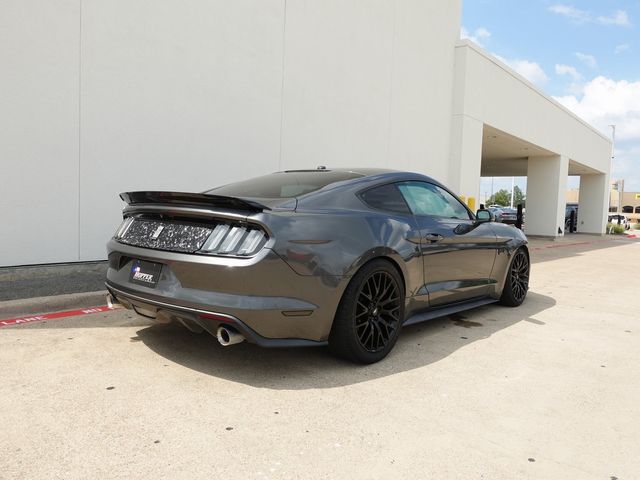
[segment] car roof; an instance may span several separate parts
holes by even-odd
[[[307,173],[316,172],[320,174],[326,172],[340,172],[358,174],[362,176],[368,176],[381,174],[386,173],[400,172],[392,169],[372,168],[328,168],[324,166],[320,166],[315,169],[300,169],[286,170],[279,172],[274,173],[300,173],[304,172]]]
[[[287,209],[302,202],[308,205],[336,205],[342,195],[334,195],[339,192],[343,194],[356,193],[378,185],[406,181],[414,181],[429,182],[448,190],[444,185],[432,178],[418,173],[379,168],[335,168],[319,167],[315,169],[307,169],[287,170],[252,178],[245,181],[214,188],[205,192],[210,195],[225,195],[259,202],[271,208],[283,208]],[[325,183],[319,178],[318,184],[319,188],[304,193],[294,194],[289,197],[276,197],[266,196],[247,190],[246,186],[252,182],[279,176],[284,177],[290,175],[311,177],[327,175]],[[350,208],[345,204],[345,208]]]
[[[362,207],[363,203],[357,198],[360,193],[378,186],[400,182],[428,182],[454,194],[449,188],[431,177],[419,173],[386,169],[372,168],[355,168],[353,169],[336,169],[360,174],[361,176],[333,183],[313,192],[297,197],[298,206],[305,208],[315,208],[319,209],[330,208],[336,208],[357,209]]]

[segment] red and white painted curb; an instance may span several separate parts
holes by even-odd
[[[43,314],[34,316],[28,316],[8,319],[0,320],[0,328],[7,326],[32,323],[69,317],[79,316],[98,313],[105,312],[121,308],[119,305],[110,306],[106,305],[104,306],[100,306],[82,309],[73,310]]]
[[[596,242],[591,242],[587,241],[589,242],[566,243],[562,243],[535,247],[529,247],[533,250],[539,250],[552,249],[570,247],[575,246],[588,245]]]

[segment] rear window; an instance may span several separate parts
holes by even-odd
[[[373,208],[383,210],[405,214],[411,214],[411,213],[402,195],[395,184],[387,184],[367,190],[360,195],[363,201]]]
[[[352,172],[324,170],[316,170],[312,171],[297,171],[281,172],[255,178],[215,188],[205,192],[206,194],[236,197],[265,198],[293,198],[313,192],[333,183],[362,177],[363,175]]]

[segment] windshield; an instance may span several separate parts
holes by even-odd
[[[276,173],[218,187],[205,192],[206,194],[236,197],[263,198],[268,198],[272,199],[297,197],[320,189],[330,184],[351,179],[362,177],[364,175],[353,172],[324,170],[315,170],[311,171],[293,171]]]

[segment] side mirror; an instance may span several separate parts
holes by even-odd
[[[491,212],[488,210],[478,210],[476,214],[476,220],[478,223],[491,222],[493,218]]]

